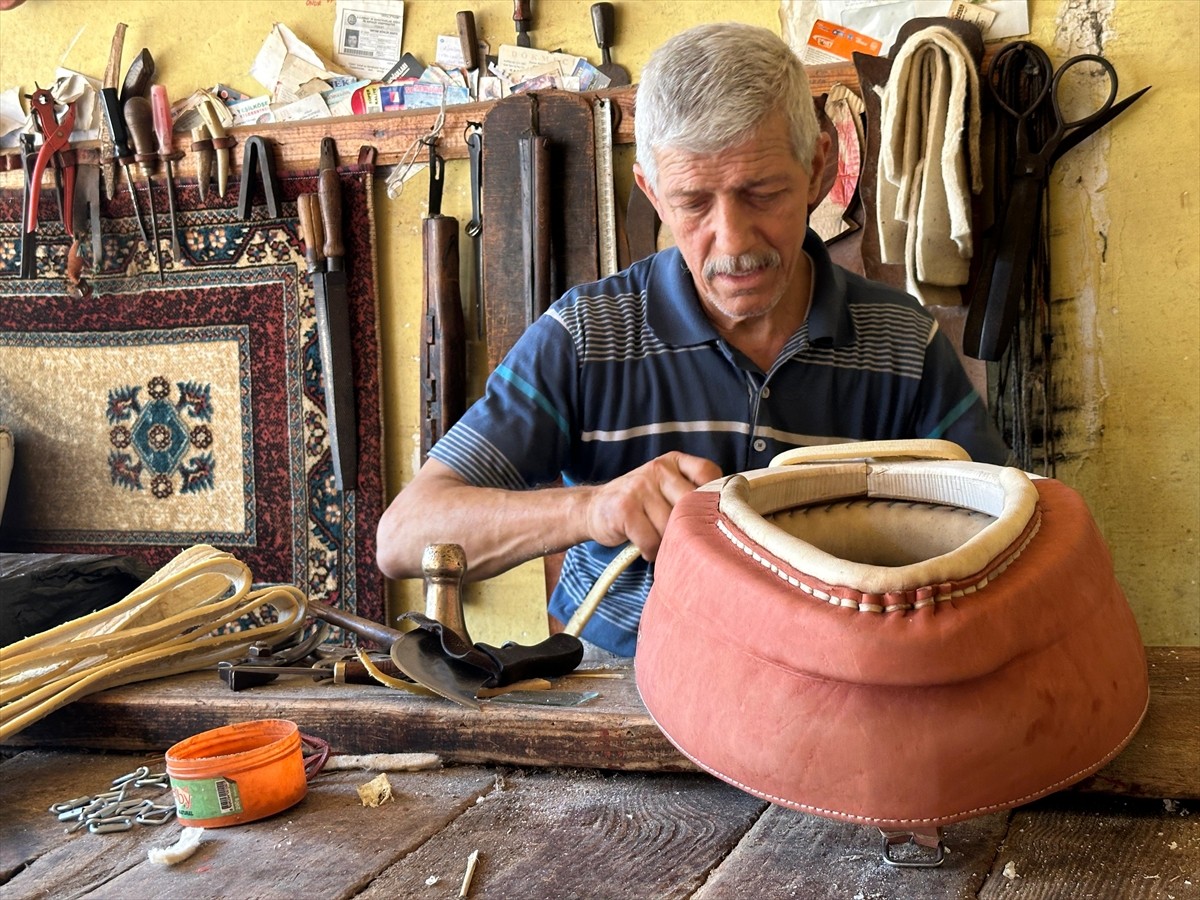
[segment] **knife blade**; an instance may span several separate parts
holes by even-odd
[[[117,162],[115,158],[113,137],[109,131],[101,128],[99,137],[101,165],[104,179],[105,196],[111,201],[115,196],[117,177]],[[110,48],[110,53],[104,76],[102,88],[115,90],[118,86],[124,37],[128,26],[124,23],[117,23]]]
[[[324,235],[325,272],[323,290],[316,292],[316,311],[320,352],[325,380],[326,406],[335,480],[338,491],[354,491],[357,483],[357,431],[350,320],[342,232],[342,213],[340,180],[336,168],[329,167],[320,170],[318,178],[318,199]]]

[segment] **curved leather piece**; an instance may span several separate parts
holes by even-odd
[[[812,467],[793,472],[765,470],[746,476],[732,476],[721,489],[720,507],[728,536],[736,532],[794,569],[795,577],[828,591],[844,587],[846,596],[920,591],[921,587],[948,594],[976,585],[998,565],[1006,564],[1036,526],[1037,493],[1028,477],[1019,470],[969,462],[920,462],[894,465],[865,463]],[[932,502],[956,505],[997,517],[990,525],[941,556],[900,566],[886,567],[837,558],[781,529],[763,517],[783,509],[854,497]]]
[[[1024,538],[1019,556],[980,588],[921,606],[882,611],[834,602],[793,586],[779,573],[796,574],[793,564],[744,539],[740,548],[721,532],[718,485],[692,493],[676,506],[656,562],[655,582],[643,613],[636,660],[637,683],[647,708],[670,740],[696,763],[731,784],[778,804],[837,819],[895,829],[941,825],[1022,804],[1080,780],[1107,763],[1135,734],[1148,700],[1145,658],[1135,621],[1112,571],[1111,559],[1082,497],[1056,480],[1035,480],[1037,530]],[[832,586],[854,595],[858,585]]]

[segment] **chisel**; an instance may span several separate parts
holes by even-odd
[[[531,41],[528,33],[531,26],[531,0],[514,0],[514,7],[513,18],[517,34],[516,41],[517,45],[523,47],[531,47]]]

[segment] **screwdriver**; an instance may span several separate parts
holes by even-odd
[[[157,167],[158,156],[153,126],[153,114],[149,101],[140,96],[133,96],[126,101],[124,112],[126,123],[136,151],[135,158],[143,175],[147,181],[151,226],[156,258],[161,282],[166,282],[162,268],[161,250],[157,232],[156,216],[153,198],[153,176]]]
[[[130,199],[144,244],[149,248],[150,240],[141,214],[130,166],[135,156],[129,145],[129,139],[120,102],[116,88],[104,88],[101,92],[102,103],[109,131],[113,142],[115,159],[123,166],[130,195]]]
[[[170,220],[170,234],[172,257],[177,264],[181,262],[180,248],[178,244],[173,171],[172,161],[182,158],[183,153],[174,151],[172,130],[173,125],[170,107],[165,86],[156,84],[150,89],[155,132],[158,140],[158,156],[165,164]]]

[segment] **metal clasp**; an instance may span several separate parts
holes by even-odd
[[[945,851],[941,828],[890,831],[881,829],[882,847],[881,851],[884,862],[894,867],[929,868],[941,866],[944,861]],[[902,847],[909,844],[933,852],[929,853],[914,851],[909,855],[898,856],[893,854],[893,847]]]

